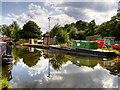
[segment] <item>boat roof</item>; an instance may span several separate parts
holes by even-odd
[[[115,39],[115,37],[105,37],[103,38],[111,39]]]

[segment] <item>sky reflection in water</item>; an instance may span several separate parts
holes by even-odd
[[[28,52],[29,49],[23,48],[22,53],[23,55],[23,51],[29,54],[34,54],[33,57],[37,55],[40,59],[37,61],[34,62],[36,63],[34,66],[32,61],[32,65],[30,65],[30,61],[28,64],[27,62],[32,60],[26,60],[26,58],[24,58],[24,55],[22,56],[20,50],[17,48],[13,50],[14,57],[16,57],[17,58],[14,63],[15,63],[12,67],[11,71],[12,77],[12,78],[9,82],[11,88],[118,88],[118,76],[110,74],[110,71],[102,67],[106,66],[103,64],[107,62],[108,61],[102,61],[96,58],[79,57],[67,55],[61,53],[57,53],[52,51],[43,50],[39,51],[40,50],[34,50],[35,53],[31,52]],[[3,66],[3,71],[5,75],[9,74],[5,72],[4,71],[6,70]],[[16,52],[17,54],[16,56],[14,52]],[[17,52],[18,50],[19,51],[19,55]],[[27,50],[27,51],[24,51],[25,50]],[[97,59],[95,60],[92,59]],[[9,67],[8,68],[9,70]]]

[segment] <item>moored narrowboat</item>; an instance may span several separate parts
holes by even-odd
[[[80,55],[81,56],[96,57],[108,58],[112,57],[116,57],[118,55],[114,52],[109,50],[102,50],[98,49],[98,43],[93,41],[78,40],[74,40],[73,43],[72,48],[65,47],[52,45],[51,44],[50,49],[55,49],[63,52],[63,51],[69,54]]]
[[[0,59],[1,57],[0,61],[1,59],[0,64],[4,65],[8,64],[12,64],[13,60],[13,56],[11,54],[11,48],[12,42],[11,41],[7,41],[5,42],[0,42],[0,55],[1,53],[0,57],[1,55]]]

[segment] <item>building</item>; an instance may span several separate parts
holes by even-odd
[[[53,37],[55,38],[51,38],[49,34],[46,34],[44,37],[43,44],[46,45],[55,45],[56,43],[56,36]]]

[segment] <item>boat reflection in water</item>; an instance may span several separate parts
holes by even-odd
[[[9,65],[5,65],[1,67],[2,69],[2,78],[7,78],[8,82],[9,81],[13,79],[12,74],[13,65],[11,64]]]
[[[96,67],[98,63],[101,67],[105,68],[105,69],[110,71],[110,74],[116,75],[120,77],[120,58],[102,58],[88,57],[73,56],[71,57],[70,55],[66,55],[58,52],[50,51],[48,53],[47,49],[45,52],[44,50],[44,55],[46,55],[45,57],[49,58],[49,62],[55,70],[58,70],[56,71],[61,70],[59,69],[63,66],[61,65],[67,63],[67,61],[71,61],[72,63],[73,64],[80,67],[82,66],[86,66],[94,69],[95,65]]]
[[[69,55],[59,52],[51,51],[53,50],[38,49],[34,49],[34,53],[32,49],[32,52],[31,53],[31,49],[26,47],[15,47],[14,45],[12,52],[13,57],[14,59],[14,63],[12,71],[12,75],[13,79],[9,81],[11,89],[12,88],[118,88],[118,77],[120,73],[120,62],[116,62],[114,58],[108,58],[107,60],[102,58],[88,57],[77,56]],[[5,69],[3,69],[3,72],[5,72],[7,76],[10,76],[8,72],[7,73]]]

